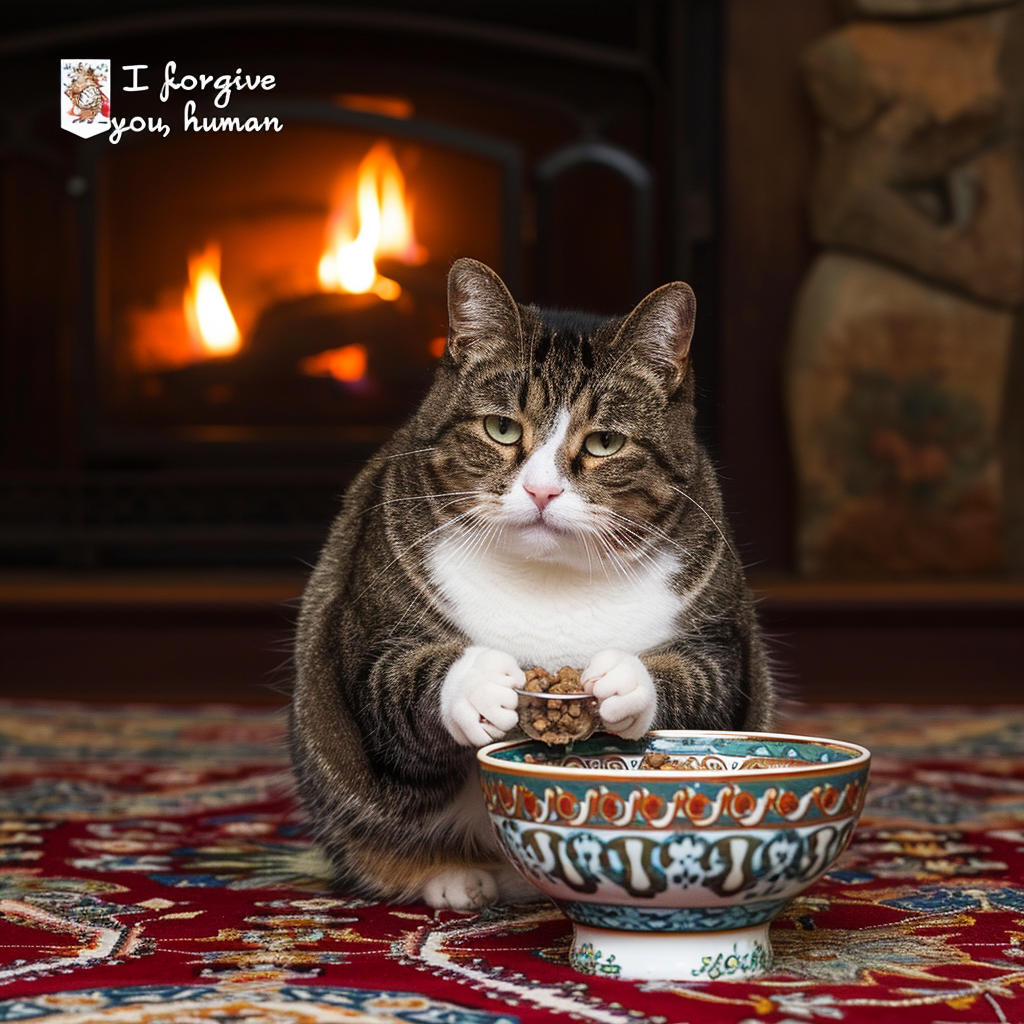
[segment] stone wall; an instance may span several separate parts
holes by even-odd
[[[820,124],[818,163],[809,206],[813,235],[822,247],[797,296],[786,369],[788,414],[799,492],[797,551],[799,567],[806,574],[977,574],[998,571],[1018,559],[1019,456],[1020,428],[1007,393],[1008,382],[1020,376],[1020,343],[1012,341],[1024,297],[1024,192],[1021,173],[1019,61],[1010,59],[1023,23],[1020,3],[1000,6],[960,0],[849,0],[850,22],[812,45],[802,60],[807,84]]]

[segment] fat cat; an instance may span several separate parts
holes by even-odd
[[[545,311],[516,303],[497,274],[479,262],[460,258],[448,277],[449,334],[434,382],[417,412],[364,468],[348,491],[303,596],[296,638],[296,681],[290,716],[290,742],[300,795],[341,887],[366,897],[463,910],[523,896],[526,886],[506,865],[487,822],[475,766],[475,749],[514,731],[525,667],[581,667],[585,686],[597,697],[604,730],[632,739],[654,729],[767,729],[771,723],[774,689],[758,623],[723,512],[716,474],[694,431],[694,380],[689,355],[696,301],[688,285],[673,282],[655,290],[624,319]]]

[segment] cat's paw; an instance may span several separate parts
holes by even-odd
[[[440,706],[442,721],[456,742],[465,746],[480,747],[500,738],[518,723],[518,696],[514,689],[525,686],[525,674],[512,656],[504,652],[480,646],[471,646],[449,669],[441,691]]]
[[[649,730],[657,709],[657,693],[652,677],[638,657],[615,649],[607,649],[595,655],[582,673],[581,680],[586,690],[599,699],[599,712],[606,730],[629,739],[639,738]]]
[[[495,902],[498,897],[498,883],[490,871],[480,868],[447,868],[431,878],[425,883],[422,895],[424,903],[436,909],[448,909],[460,911],[476,910]]]

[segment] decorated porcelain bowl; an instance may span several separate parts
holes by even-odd
[[[634,979],[707,980],[752,978],[772,968],[769,924],[786,903],[824,874],[848,844],[863,806],[871,753],[855,744],[827,739],[768,733],[662,731],[632,742],[601,733],[568,749],[529,739],[494,743],[477,752],[487,808],[501,844],[521,874],[561,907],[575,926],[570,962],[581,972]]]

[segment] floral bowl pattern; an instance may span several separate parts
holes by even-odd
[[[864,804],[871,754],[863,747],[835,740],[767,733],[662,731],[632,742],[602,733],[569,749],[531,740],[500,741],[478,751],[482,787],[489,814],[503,848],[522,875],[562,908],[575,926],[570,960],[579,971],[636,979],[707,980],[751,978],[771,969],[770,923],[786,903],[824,874],[848,844]],[[648,768],[648,762],[666,759],[668,755],[667,767]]]

